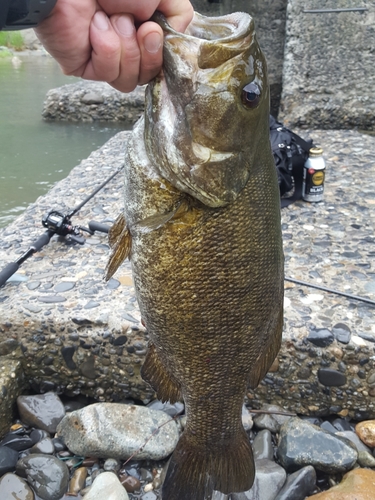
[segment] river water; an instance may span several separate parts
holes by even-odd
[[[44,100],[48,90],[69,83],[74,83],[78,79],[63,75],[56,62],[48,56],[19,56],[20,62],[0,58],[0,227],[4,227],[17,217],[25,208],[39,196],[48,191],[55,182],[65,177],[73,167],[102,145],[117,132],[124,128],[120,124],[96,123],[43,122],[41,115]]]

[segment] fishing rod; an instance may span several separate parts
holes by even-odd
[[[366,297],[362,297],[350,294],[326,287],[308,282],[303,281],[289,277],[284,277],[285,281],[288,281],[300,285],[320,290],[326,292],[331,293],[348,298],[354,300],[359,301],[375,306],[375,301],[370,299]]]
[[[81,233],[81,230],[93,235],[95,231],[108,232],[109,227],[92,221],[89,224],[89,228],[71,224],[71,218],[107,184],[122,170],[123,166],[116,171],[78,205],[73,210],[66,214],[56,210],[49,211],[42,219],[43,226],[48,230],[32,244],[25,253],[20,256],[17,260],[6,265],[4,269],[0,272],[0,287],[4,285],[11,276],[16,273],[22,263],[24,262],[35,253],[41,250],[44,246],[48,244],[50,240],[55,234],[59,236],[65,237],[68,241],[72,241],[79,244],[84,244],[85,240]]]
[[[305,10],[302,12],[307,13],[315,14],[318,13],[331,13],[350,12],[363,12],[368,10],[368,8],[363,7],[356,7],[358,8],[354,8],[324,9],[317,9]]]

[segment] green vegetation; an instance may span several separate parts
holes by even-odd
[[[13,52],[12,52],[6,48],[0,47],[0,61],[6,59],[8,59],[13,56]]]
[[[22,35],[19,31],[0,31],[0,46],[4,46],[12,49],[18,51],[22,50],[24,47],[24,41]]]

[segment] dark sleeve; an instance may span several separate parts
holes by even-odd
[[[18,30],[35,27],[35,26],[49,15],[56,4],[57,0],[0,0],[0,30]]]

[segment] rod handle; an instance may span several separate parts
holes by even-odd
[[[98,231],[104,233],[108,233],[110,228],[110,226],[96,222],[97,221],[90,221],[89,223],[89,227],[91,231]]]
[[[16,273],[19,268],[19,264],[16,262],[12,262],[5,266],[5,267],[0,273],[0,287],[4,285],[9,278],[14,274]]]

